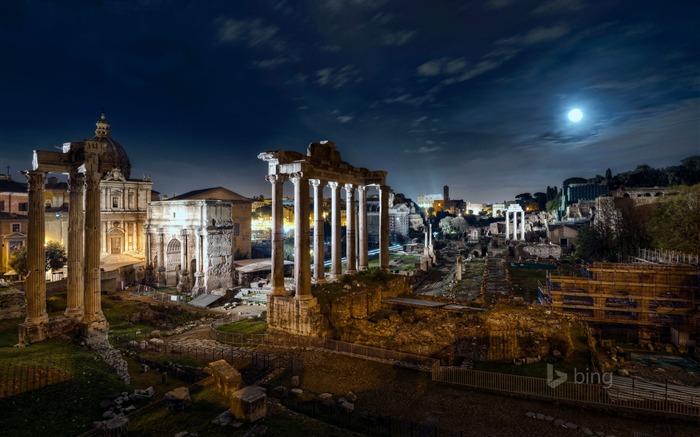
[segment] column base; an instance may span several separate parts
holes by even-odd
[[[357,272],[357,270],[353,269],[351,270],[346,270],[346,272],[345,273],[349,275],[356,274]]]
[[[66,309],[65,313],[64,314],[66,318],[76,319],[77,320],[81,320],[84,316],[84,308],[80,307],[78,308]]]
[[[47,330],[45,324],[37,324],[29,323],[25,322],[18,325],[19,335],[19,340],[18,344],[21,346],[27,345],[41,341],[45,340],[47,337]]]
[[[101,312],[90,315],[86,314],[83,318],[81,322],[81,329],[82,331],[83,324],[89,332],[94,330],[108,332],[109,325],[103,313]]]
[[[276,296],[269,295],[267,305],[267,320],[269,328],[273,331],[282,332],[296,335],[319,336],[322,323],[322,317],[317,299],[309,295],[309,299],[297,299],[292,297]]]
[[[313,279],[312,282],[313,284],[317,284],[318,285],[326,283],[326,279],[324,278],[320,279]]]
[[[286,288],[283,286],[275,286],[271,287],[271,295],[276,296],[285,296],[287,295]]]

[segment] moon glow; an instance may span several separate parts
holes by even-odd
[[[570,110],[567,115],[569,120],[572,122],[577,123],[582,120],[583,116],[583,114],[581,110],[577,108]]]

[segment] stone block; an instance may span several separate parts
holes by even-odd
[[[249,422],[253,422],[266,416],[267,398],[265,389],[257,386],[248,386],[233,393],[230,398],[230,412],[239,420]]]
[[[235,392],[240,389],[242,377],[240,373],[232,366],[224,360],[221,360],[209,363],[209,368],[215,383],[217,391],[228,398]]]
[[[170,410],[181,410],[185,408],[191,404],[191,399],[189,393],[189,389],[186,387],[179,387],[166,393],[165,397],[168,401],[168,405]]]

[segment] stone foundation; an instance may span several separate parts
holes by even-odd
[[[298,335],[317,336],[320,332],[322,324],[322,318],[319,305],[316,298],[304,300],[299,300],[293,297],[281,296],[268,296],[267,311],[267,322],[270,330],[275,331]]]
[[[58,317],[50,320],[46,323],[36,324],[22,323],[18,325],[19,331],[19,344],[33,343],[76,331],[79,327],[79,323],[76,319],[62,317]]]

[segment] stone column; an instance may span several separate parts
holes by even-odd
[[[329,182],[328,184],[331,190],[331,198],[332,204],[331,209],[332,219],[331,235],[331,254],[332,258],[331,271],[331,279],[337,279],[342,275],[341,266],[341,260],[342,256],[341,247],[341,222],[340,199],[340,187],[338,182]]]
[[[84,200],[85,178],[84,174],[77,172],[72,172],[68,180],[69,192],[68,253],[67,268],[68,272],[67,283],[67,307],[65,313],[65,317],[81,319],[84,313],[84,269],[83,258],[84,252]]]
[[[195,250],[196,270],[194,273],[195,283],[194,281],[193,291],[197,293],[197,294],[203,291],[204,286],[203,282],[202,261],[202,252],[203,254],[202,242],[203,236],[202,238],[203,227],[196,228],[195,239]]]
[[[311,293],[310,260],[310,240],[309,236],[310,232],[309,219],[309,181],[301,172],[291,174],[291,179],[294,185],[294,192],[295,196],[294,200],[295,244],[294,274],[296,292],[295,297],[298,300],[307,300],[312,298]]]
[[[521,240],[525,241],[525,212],[523,211],[521,211]]]
[[[354,188],[352,184],[345,184],[346,196],[346,274],[353,274],[357,272],[356,264],[356,238],[355,234],[356,220]]]
[[[29,171],[24,174],[28,180],[28,196],[29,200],[28,211],[27,262],[28,274],[26,278],[26,288],[25,295],[27,306],[25,325],[36,326],[48,322],[48,317],[46,307],[45,239],[45,208],[44,203],[46,174],[43,172]]]
[[[510,214],[506,209],[505,214],[505,232],[506,240],[510,238],[509,231],[510,231],[509,226],[509,216]]]
[[[146,265],[153,265],[153,259],[151,251],[151,238],[150,225],[146,224],[144,227],[144,250]]]
[[[271,183],[272,189],[272,206],[271,251],[271,291],[272,295],[282,296],[286,294],[284,283],[284,243],[283,208],[283,189],[284,179],[279,175],[269,175],[265,178]]]
[[[389,238],[390,234],[389,229],[389,205],[390,187],[382,184],[379,188],[380,206],[380,218],[379,222],[380,228],[379,232],[380,254],[380,269],[387,272],[389,269]]]
[[[517,240],[517,235],[518,221],[517,212],[514,211],[513,214],[513,231],[512,238],[513,240]]]
[[[191,288],[190,287],[188,268],[188,229],[181,229],[181,240],[180,263],[180,277],[177,289],[181,292],[189,292]]]
[[[86,159],[85,163],[86,171],[85,225],[85,282],[84,297],[85,313],[83,321],[87,323],[90,329],[107,330],[108,325],[101,308],[101,289],[100,252],[101,235],[100,228],[100,181],[101,175],[98,169],[98,156],[95,150],[86,150]],[[99,147],[96,145],[92,145],[88,142],[85,149]]]
[[[314,276],[313,278],[315,283],[321,283],[325,281],[324,266],[325,259],[324,246],[324,228],[323,205],[323,186],[320,180],[316,179],[309,180],[313,186],[314,196]]]
[[[359,270],[363,271],[368,269],[368,240],[367,217],[367,186],[358,186],[358,195],[359,199],[358,214],[358,232],[359,236],[358,257]]]
[[[164,288],[167,284],[166,258],[165,235],[165,228],[159,228],[158,233],[159,240],[158,247],[158,269],[157,267],[158,276],[157,285]]]

